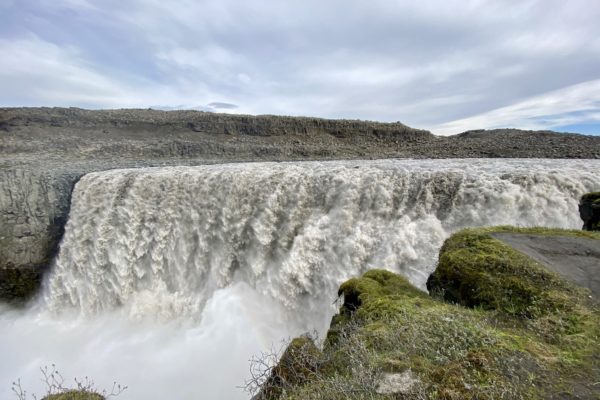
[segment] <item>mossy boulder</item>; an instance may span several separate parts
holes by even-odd
[[[440,253],[440,265],[430,282],[434,296],[417,289],[403,277],[388,271],[373,270],[343,283],[338,291],[343,301],[321,350],[308,347],[320,360],[310,372],[310,379],[302,379],[271,398],[300,399],[557,399],[599,398],[600,390],[594,383],[600,381],[600,309],[586,291],[545,270],[489,236],[492,231],[517,231],[551,235],[558,232],[546,229],[526,230],[502,227],[486,230],[467,230],[451,236]],[[385,393],[377,390],[382,378],[391,374],[411,376],[415,383],[408,393]],[[591,237],[596,234],[561,230],[561,234]],[[299,349],[298,344],[293,342],[290,348]]]
[[[480,230],[465,230],[453,235],[444,244],[440,253],[438,266],[427,282],[427,287],[430,292],[448,301],[470,307],[479,307],[489,310],[497,310],[508,314],[532,318],[537,317],[559,310],[568,311],[573,308],[581,290],[520,252],[490,236],[491,230]],[[502,227],[499,232],[507,232]]]
[[[600,192],[589,192],[591,193],[584,194],[581,199],[582,202],[591,202],[596,204],[600,204]]]
[[[93,392],[74,390],[70,391],[67,391],[63,393],[49,395],[41,399],[43,400],[105,400],[105,397],[97,393]]]
[[[338,296],[343,296],[344,301],[339,314],[350,316],[354,312],[360,310],[361,314],[367,312],[369,317],[380,317],[379,313],[386,312],[394,313],[396,310],[396,300],[400,297],[419,297],[426,298],[427,294],[416,288],[403,277],[389,271],[375,269],[367,272],[360,278],[353,278],[343,283],[338,290]],[[373,314],[368,311],[377,311],[379,314]]]
[[[600,192],[594,192],[583,195],[580,202],[579,207],[580,216],[584,222],[583,229],[590,231],[600,231]]]

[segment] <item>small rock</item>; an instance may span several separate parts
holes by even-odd
[[[412,390],[420,381],[413,373],[413,372],[409,369],[401,373],[386,373],[378,380],[376,387],[376,393],[384,395],[389,394],[409,394]]]

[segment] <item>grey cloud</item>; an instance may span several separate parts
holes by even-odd
[[[220,102],[212,102],[207,105],[207,106],[215,109],[226,109],[231,110],[239,108],[238,105],[230,103]]]

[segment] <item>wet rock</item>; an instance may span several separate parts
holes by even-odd
[[[579,206],[579,212],[584,224],[582,229],[590,231],[600,231],[600,192],[592,192],[582,196]]]
[[[0,269],[0,301],[17,306],[23,305],[37,293],[41,284],[43,278],[44,268],[37,267],[25,267],[21,266],[18,268],[8,266]]]

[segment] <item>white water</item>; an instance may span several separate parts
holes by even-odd
[[[333,312],[336,289],[343,280],[375,267],[401,272],[420,288],[433,268],[442,242],[452,232],[463,227],[503,224],[581,228],[576,202],[583,192],[600,189],[600,161],[526,160],[387,160],[369,161],[240,164],[110,171],[85,175],[75,188],[69,220],[55,267],[38,302],[24,313],[0,312],[0,399],[11,399],[10,382],[21,376],[24,387],[41,392],[38,367],[56,363],[67,377],[93,375],[99,387],[110,387],[114,379],[130,387],[119,399],[231,399],[248,397],[237,387],[245,380],[250,355],[280,344],[281,339],[315,328],[323,333]]]

